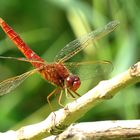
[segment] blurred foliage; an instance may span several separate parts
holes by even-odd
[[[26,43],[38,54],[47,61],[53,61],[56,54],[62,48],[69,42],[85,33],[102,26],[112,20],[117,20],[121,22],[120,26],[112,33],[96,42],[96,47],[90,46],[85,49],[72,59],[70,61],[102,60],[108,60],[112,62],[114,66],[114,71],[108,76],[112,77],[124,71],[133,64],[139,60],[140,56],[140,43],[139,39],[140,35],[140,20],[137,15],[140,11],[140,0],[129,0],[129,2],[125,0],[50,0],[36,0],[32,1],[26,0],[22,1],[16,0],[0,0],[0,15],[9,25],[13,27],[15,31],[19,33]],[[20,86],[10,94],[0,97],[0,131],[5,131],[11,129],[16,129],[22,126],[38,122],[46,118],[50,111],[46,98],[47,96],[55,87],[45,81],[38,73],[29,78]],[[140,106],[140,93],[139,83],[126,88],[123,90],[112,99],[104,102],[95,107],[82,117],[79,121],[113,120],[122,119],[136,119],[140,117],[139,104]],[[32,68],[31,65],[26,62],[7,60],[0,60],[0,77],[1,81],[5,79],[25,72]],[[23,57],[23,56],[10,40],[5,36],[4,32],[0,29],[0,55],[5,56]],[[81,87],[77,92],[81,95],[93,87],[93,83],[90,79],[89,81],[84,81]],[[57,104],[57,98],[52,97],[51,104],[55,110],[61,107]],[[67,103],[73,100],[66,100],[64,94],[63,103]]]

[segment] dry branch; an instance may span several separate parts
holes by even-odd
[[[129,140],[140,139],[140,120],[129,120],[125,121],[121,120],[122,121],[109,121],[91,122],[85,123],[73,124],[69,127],[62,133],[59,135],[55,136],[51,136],[47,138],[43,139],[44,140],[67,140],[65,139],[72,140],[95,140],[93,139],[100,140]]]
[[[8,140],[10,137],[10,140],[27,140],[25,139],[32,140],[39,140],[48,136],[52,134],[51,133],[56,134],[61,133],[63,130],[65,128],[83,116],[84,114],[98,103],[106,99],[110,99],[111,98],[119,91],[125,87],[140,81],[140,62],[138,62],[126,71],[109,80],[104,81],[100,82],[97,86],[75,101],[66,105],[65,108],[59,110],[54,113],[51,113],[48,118],[41,122],[36,124],[23,127],[16,131],[10,131],[3,133],[0,134],[0,139]]]

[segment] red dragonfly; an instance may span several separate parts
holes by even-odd
[[[0,83],[0,95],[3,95],[8,93],[13,90],[18,86],[27,78],[33,74],[37,72],[39,72],[45,80],[49,81],[52,84],[56,86],[56,89],[51,92],[47,97],[47,100],[50,106],[50,97],[55,94],[60,93],[59,99],[58,102],[60,106],[64,106],[61,103],[61,97],[64,90],[66,94],[71,95],[75,99],[75,95],[80,96],[76,91],[80,86],[81,82],[79,76],[74,74],[70,71],[69,67],[76,68],[83,66],[83,64],[90,65],[94,65],[95,70],[97,75],[100,75],[100,71],[101,67],[108,67],[112,64],[111,63],[107,61],[89,62],[81,63],[83,62],[71,63],[65,64],[64,62],[66,61],[86,47],[87,47],[90,42],[101,38],[111,32],[118,26],[119,22],[117,21],[113,21],[108,23],[108,24],[101,28],[91,32],[73,41],[68,44],[59,52],[55,58],[55,62],[53,63],[48,63],[46,62],[27,46],[26,44],[2,18],[0,18],[0,25],[4,31],[7,35],[21,52],[23,53],[26,58],[27,59],[18,58],[6,57],[0,56],[0,58],[4,58],[15,59],[23,61],[26,61],[31,63],[35,69],[32,70],[15,77],[11,78],[5,80]],[[108,71],[102,71],[105,73]]]

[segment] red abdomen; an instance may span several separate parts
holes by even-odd
[[[24,54],[27,59],[32,59],[30,60],[44,62],[44,60],[39,57],[36,53],[29,48],[26,44],[17,34],[18,33],[15,33],[13,29],[0,18],[0,25],[4,31],[7,35],[12,41],[20,51]],[[41,64],[43,63],[39,63],[37,62],[38,63],[32,62],[31,62],[33,66],[37,68],[43,65]]]

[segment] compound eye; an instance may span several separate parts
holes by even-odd
[[[75,75],[71,75],[67,77],[66,82],[66,86],[73,91],[76,91],[80,86],[81,82],[79,77]]]

